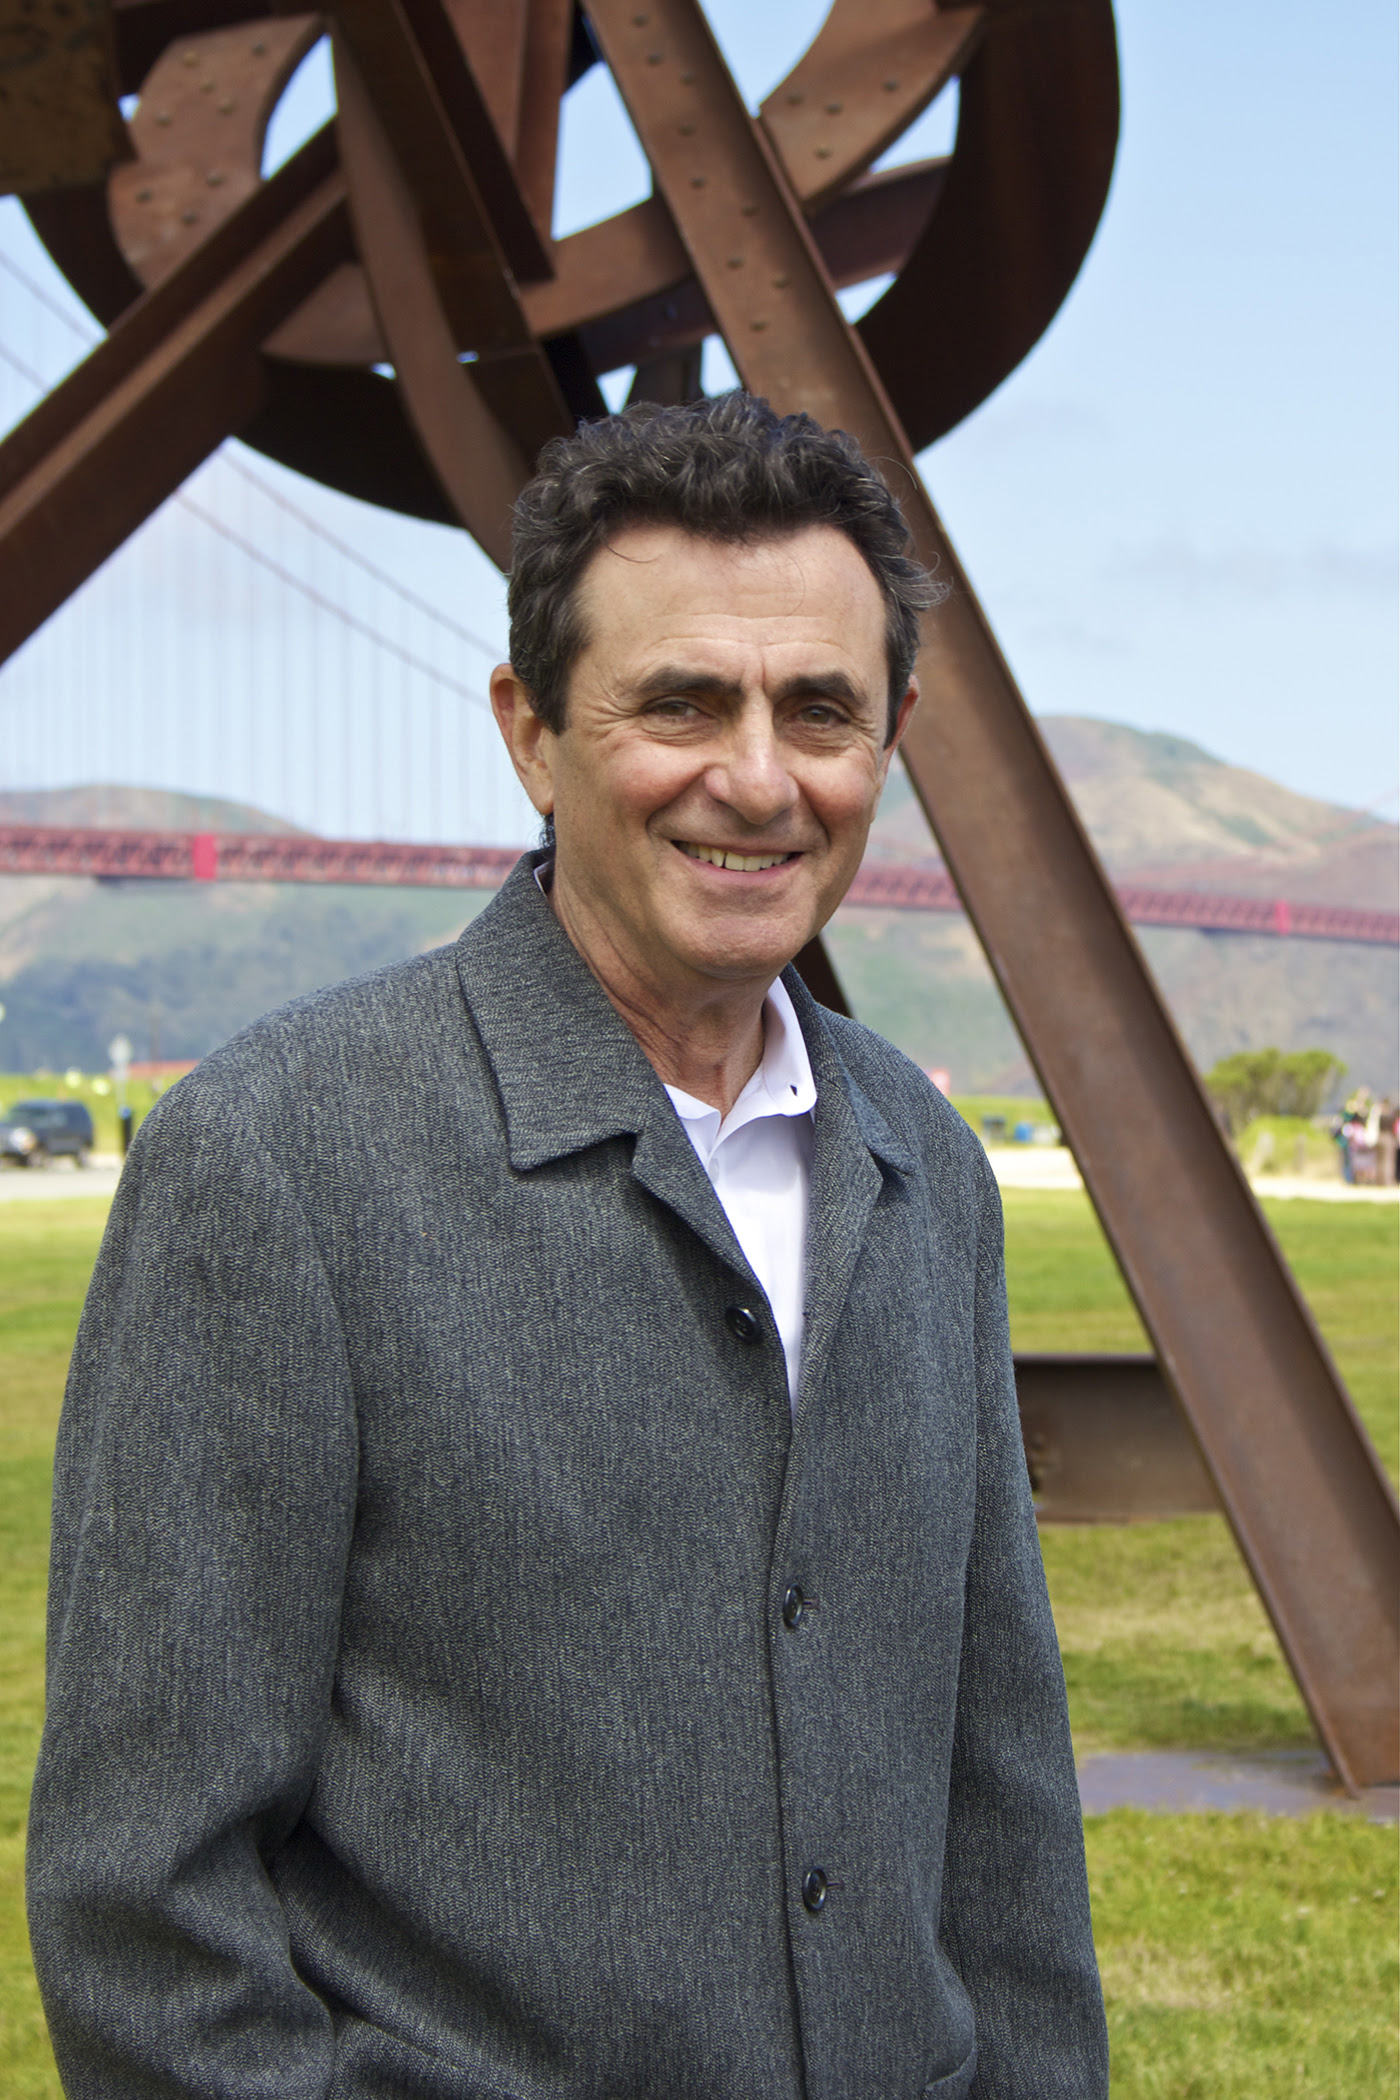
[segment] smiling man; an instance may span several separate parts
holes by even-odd
[[[1019,1440],[1006,1325],[998,1196],[980,1146],[918,1071],[871,1033],[816,1006],[790,965],[845,894],[912,707],[919,615],[935,599],[886,487],[849,440],[736,395],[681,410],[633,410],[550,448],[518,509],[510,663],[494,675],[492,705],[547,836],[455,946],[269,1015],[169,1094],[132,1148],[75,1352],[58,1453],[47,1722],[29,1841],[32,1943],[67,2093],[427,2100],[1102,2100],[1108,2076],[1063,1691]]]

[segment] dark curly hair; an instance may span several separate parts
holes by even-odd
[[[733,392],[683,406],[637,404],[546,445],[537,472],[516,503],[508,600],[512,665],[539,716],[557,733],[564,727],[569,674],[587,642],[577,585],[591,557],[621,526],[637,523],[674,524],[705,539],[733,543],[786,535],[810,525],[828,525],[844,533],[865,559],[885,600],[890,707],[888,737],[894,736],[897,707],[906,689],[919,643],[919,615],[948,594],[912,556],[909,531],[890,488],[847,433],[823,429],[805,413],[779,417],[763,399]]]

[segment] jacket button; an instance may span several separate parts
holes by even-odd
[[[783,1599],[782,1610],[783,1623],[790,1629],[796,1628],[803,1616],[806,1601],[801,1588],[794,1585],[788,1588]]]
[[[808,1912],[814,1915],[823,1908],[827,1898],[828,1882],[826,1875],[820,1868],[814,1868],[807,1873],[802,1886],[802,1901]]]
[[[760,1324],[756,1316],[746,1307],[732,1305],[725,1309],[724,1317],[725,1323],[732,1335],[741,1342],[751,1345],[759,1341],[761,1334]]]

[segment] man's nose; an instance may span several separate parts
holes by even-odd
[[[764,825],[794,807],[800,792],[791,773],[771,716],[766,709],[747,713],[729,726],[723,752],[707,771],[705,784],[712,797],[730,807],[750,825]]]

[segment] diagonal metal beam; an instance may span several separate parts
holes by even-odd
[[[259,348],[263,339],[351,249],[343,182],[335,166],[334,140],[327,131],[314,140],[236,213],[184,266],[133,305],[104,342],[0,445],[0,565],[6,580],[0,599],[0,662],[9,656],[225,438],[257,414],[267,386]]]
[[[546,440],[574,426],[547,355],[535,341],[521,304],[517,280],[547,277],[553,267],[442,0],[341,0],[336,10],[338,40],[373,89],[374,108],[420,223],[422,244],[455,347],[479,355],[479,385],[530,461]]]
[[[913,465],[907,441],[861,343],[843,319],[778,156],[744,107],[695,0],[588,0],[588,14],[706,297],[747,388],[852,433],[895,477],[923,559],[954,585],[953,597],[929,623],[919,671],[926,698],[904,747],[907,765],[1011,1010],[1078,1160],[1098,1212],[1328,1752],[1351,1789],[1400,1778],[1400,1511],[1375,1454],[1207,1101],[1093,851]]]
[[[512,509],[530,471],[518,444],[495,419],[476,385],[473,368],[460,364],[439,297],[411,197],[357,65],[337,31],[334,46],[340,134],[358,248],[401,393],[423,449],[458,517],[500,568],[509,569]]]

